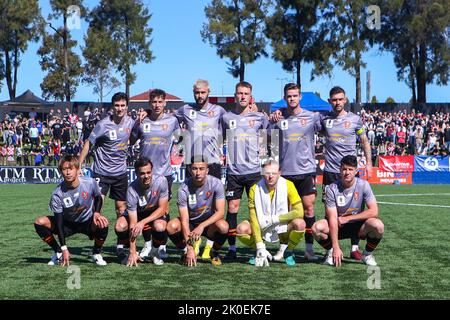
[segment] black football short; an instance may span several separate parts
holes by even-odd
[[[106,176],[94,173],[93,178],[97,181],[101,191],[101,194],[106,196],[110,190],[109,197],[114,200],[121,201],[126,201],[127,190],[128,186],[128,177],[127,172],[119,176]]]
[[[309,195],[313,194],[317,194],[316,183],[315,184],[316,175],[314,174],[306,174],[304,175],[289,175],[287,176],[283,175],[284,178],[292,182],[293,182],[300,197]]]
[[[92,230],[93,218],[91,218],[85,222],[79,222],[81,223],[74,222],[70,222],[64,221],[63,224],[63,229],[64,235],[65,237],[69,237],[75,234],[79,234],[79,233],[87,235],[91,240],[94,239],[94,234]],[[47,216],[51,223],[52,228],[52,232],[57,235],[57,230],[56,221],[54,216]]]
[[[166,178],[168,185],[169,201],[171,200],[172,196],[172,188],[173,180],[174,180],[172,175],[168,175],[164,177]]]
[[[244,175],[237,175],[227,174],[227,178],[226,197],[227,200],[241,199],[244,189],[244,187],[248,197],[250,188],[260,180],[261,176],[260,172]]]

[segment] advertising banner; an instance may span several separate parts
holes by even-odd
[[[413,172],[414,170],[414,156],[379,156],[379,168],[384,171],[395,172]]]
[[[450,170],[449,166],[450,156],[414,156],[414,172],[449,172]]]

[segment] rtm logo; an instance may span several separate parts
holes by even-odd
[[[72,265],[67,268],[67,269],[66,273],[71,274],[68,278],[66,282],[66,284],[67,288],[71,290],[76,289],[80,289],[81,287],[81,272],[79,267],[77,266]]]
[[[77,30],[81,29],[81,10],[79,6],[75,5],[71,5],[66,9],[67,19],[67,29],[72,30],[77,29]]]
[[[371,5],[366,8],[366,12],[368,15],[366,19],[366,26],[371,30],[375,30],[373,29],[380,30],[381,28],[381,11],[379,6],[375,5]]]
[[[367,269],[367,273],[370,274],[368,278],[366,283],[369,290],[377,289],[381,289],[381,271],[379,267],[377,266],[369,266]]]

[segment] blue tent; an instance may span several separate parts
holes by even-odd
[[[312,92],[302,92],[302,98],[300,102],[300,106],[306,110],[315,111],[331,111],[332,109],[331,105],[327,102],[323,100]],[[271,113],[276,110],[287,107],[287,102],[283,99],[273,103],[270,107],[270,111]]]

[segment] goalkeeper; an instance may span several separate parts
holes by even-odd
[[[246,221],[241,222],[237,228],[237,237],[243,244],[257,249],[256,257],[249,262],[258,266],[269,266],[269,260],[273,260],[271,254],[267,250],[263,240],[270,243],[274,243],[279,241],[281,246],[287,246],[287,250],[282,254],[278,254],[273,257],[274,261],[280,261],[284,259],[286,264],[290,266],[295,265],[294,252],[294,248],[299,244],[305,233],[305,223],[303,219],[303,209],[301,200],[295,187],[292,182],[281,177],[279,165],[275,160],[267,160],[263,166],[263,179],[251,187],[249,194],[249,210],[250,222]]]

